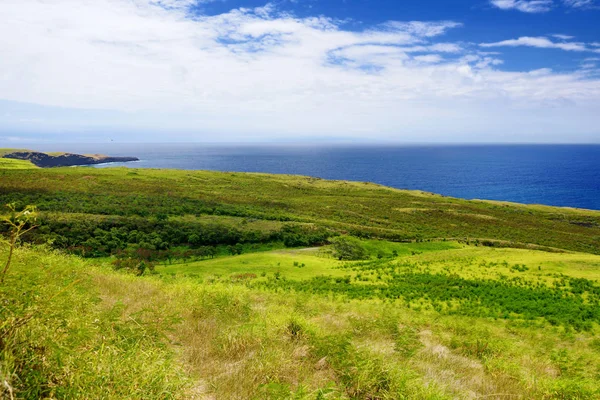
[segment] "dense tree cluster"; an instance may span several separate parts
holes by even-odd
[[[152,252],[156,260],[171,258],[202,258],[215,255],[215,250],[210,250],[216,246],[227,246],[229,254],[239,254],[243,252],[242,244],[280,242],[289,247],[307,246],[324,244],[332,233],[325,229],[309,225],[285,224],[278,230],[269,231],[254,229],[248,224],[242,224],[238,227],[218,223],[184,222],[172,220],[165,216],[158,215],[147,218],[136,217],[88,218],[40,218],[39,228],[29,233],[24,239],[36,243],[49,243],[54,247],[87,257],[100,257],[118,253],[129,248],[142,249]]]

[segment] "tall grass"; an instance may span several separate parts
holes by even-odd
[[[186,376],[175,362],[173,353],[168,347],[162,333],[168,323],[163,321],[159,326],[144,315],[129,315],[126,304],[116,301],[104,301],[94,283],[94,268],[75,258],[67,257],[48,250],[32,250],[26,248],[15,250],[12,273],[7,275],[4,285],[0,286],[0,373],[4,386],[0,391],[7,398],[31,399],[50,398],[137,399],[167,399],[179,397],[186,384]],[[0,255],[5,256],[9,245],[0,240]]]
[[[16,248],[13,268],[0,289],[1,344],[0,359],[4,396],[17,398],[118,399],[393,399],[593,399],[599,397],[600,350],[593,332],[577,332],[551,327],[541,331],[536,324],[465,316],[445,316],[431,309],[417,311],[396,303],[365,299],[352,301],[325,295],[252,289],[245,282],[226,279],[201,282],[197,279],[154,275],[141,278],[112,270],[109,265],[98,265],[43,248]],[[9,245],[0,241],[0,257],[6,257]],[[28,315],[27,323],[19,325],[14,321]]]

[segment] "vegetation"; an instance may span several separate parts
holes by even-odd
[[[0,158],[0,169],[33,169],[38,168],[29,161],[25,160],[8,159],[4,158]]]
[[[368,254],[366,250],[358,239],[351,237],[345,236],[335,238],[331,241],[333,249],[333,255],[340,260],[360,260],[368,258]]]
[[[7,207],[10,213],[0,221],[5,223],[9,229],[9,253],[5,264],[0,273],[0,284],[3,284],[6,275],[11,265],[13,253],[18,241],[21,237],[35,228],[35,223],[37,219],[37,213],[35,207],[31,206],[27,206],[23,211],[17,211],[14,204],[8,204]]]
[[[403,241],[450,239],[478,240],[482,243],[529,246],[533,245],[600,254],[600,212],[536,206],[513,205],[494,202],[460,200],[421,192],[396,190],[372,184],[322,180],[293,176],[193,171],[77,168],[58,168],[54,169],[0,170],[0,203],[17,202],[18,206],[37,204],[43,218],[49,213],[63,217],[79,213],[78,220],[97,220],[99,216],[110,216],[109,223],[116,217],[139,218],[158,222],[166,216],[168,224],[174,225],[173,217],[183,218],[190,216],[239,217],[241,225],[245,219],[249,230],[255,224],[271,221],[311,224],[319,228],[358,237]],[[46,222],[52,225],[52,219],[48,216]],[[92,233],[96,226],[90,226]]]
[[[5,214],[0,250],[4,281],[0,286],[0,398],[207,399],[587,399],[600,398],[600,248],[600,212],[462,200],[416,192],[399,191],[370,184],[326,181],[302,177],[179,171],[71,168],[44,170],[0,170],[0,202],[17,204]]]

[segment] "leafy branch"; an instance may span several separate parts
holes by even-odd
[[[0,278],[0,284],[3,284],[6,275],[10,267],[15,247],[20,237],[37,227],[36,223],[38,214],[35,206],[29,205],[22,210],[17,212],[15,203],[11,203],[6,205],[9,210],[9,215],[0,217],[0,221],[3,222],[9,226],[9,251],[8,258],[3,268]]]

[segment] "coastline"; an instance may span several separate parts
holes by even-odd
[[[63,167],[80,166],[85,166],[112,163],[121,163],[139,161],[139,158],[126,156],[108,156],[99,154],[89,155],[85,155],[70,153],[59,153],[55,154],[32,151],[24,150],[26,151],[5,151],[1,158],[29,161],[34,165],[41,168]]]

